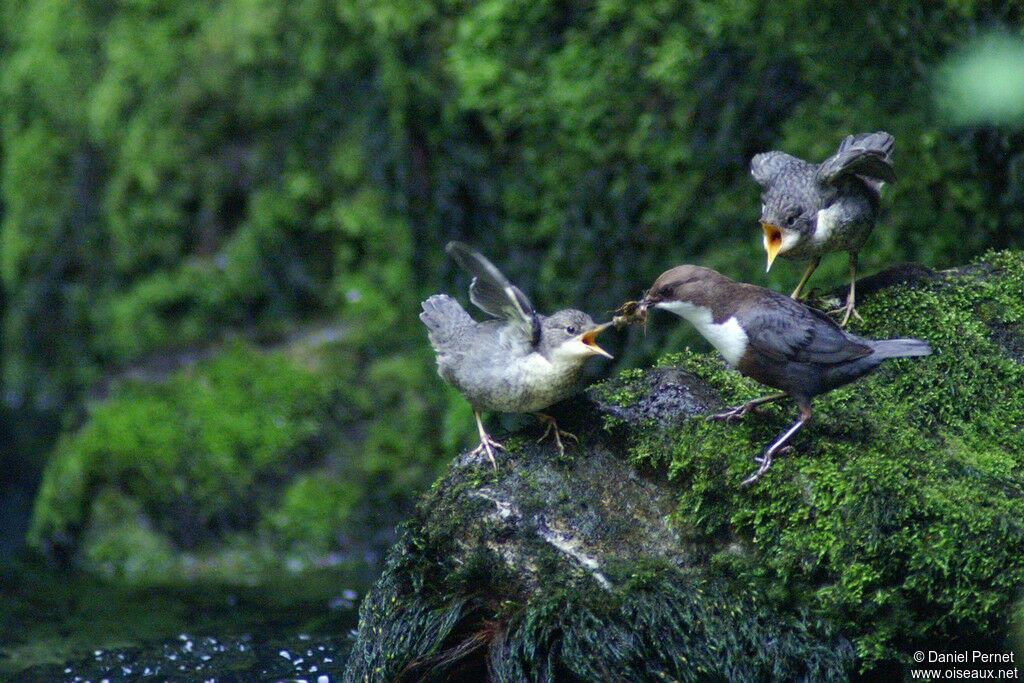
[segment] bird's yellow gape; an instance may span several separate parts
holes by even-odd
[[[581,339],[582,343],[591,348],[594,353],[608,358],[613,360],[613,356],[600,347],[596,342],[596,337],[603,331],[611,327],[613,323],[610,322],[597,325],[581,335]]]
[[[767,223],[762,223],[762,227],[764,232],[764,247],[767,253],[767,263],[766,272],[770,271],[771,267],[781,248],[783,239],[782,230],[777,226]]]

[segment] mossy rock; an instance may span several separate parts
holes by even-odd
[[[187,576],[248,580],[274,565],[305,566],[343,550],[338,537],[356,525],[355,510],[361,502],[358,475],[339,434],[344,403],[331,379],[293,349],[265,351],[243,343],[233,343],[197,364],[177,370],[159,381],[127,381],[115,387],[110,397],[95,403],[81,427],[64,434],[46,470],[36,502],[29,539],[32,546],[54,558],[67,559],[84,568],[125,578],[150,581]]]
[[[582,439],[561,458],[549,444],[535,445],[533,432],[505,438],[511,447],[494,473],[485,462],[462,455],[424,499],[390,555],[385,573],[362,607],[359,635],[347,668],[347,680],[452,680],[474,676],[496,680],[875,680],[906,676],[914,650],[939,648],[1005,651],[1013,645],[1014,605],[1024,585],[1024,370],[1020,354],[1024,313],[1024,255],[998,252],[966,268],[943,272],[904,268],[864,282],[857,332],[872,337],[915,336],[933,343],[932,357],[889,362],[873,376],[815,401],[816,420],[755,488],[739,487],[761,449],[796,416],[792,404],[778,405],[734,425],[707,421],[702,414],[756,396],[763,389],[725,368],[716,356],[688,351],[667,356],[651,371],[629,371],[559,408],[564,420]]]

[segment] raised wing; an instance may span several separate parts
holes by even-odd
[[[473,276],[469,291],[471,301],[479,308],[489,315],[506,320],[523,333],[533,346],[539,342],[541,328],[540,320],[527,296],[515,286],[487,259],[477,251],[460,242],[452,241],[446,247],[446,251],[459,265]]]
[[[759,304],[737,312],[737,319],[747,332],[749,345],[759,353],[775,359],[812,364],[831,365],[855,360],[874,352],[871,348],[845,332],[826,315],[781,295],[760,299]]]
[[[772,151],[755,155],[750,162],[751,175],[758,184],[765,188],[777,176],[788,168],[798,166],[804,163],[800,159],[779,151]]]
[[[880,132],[852,135],[844,139],[835,155],[825,160],[818,168],[816,176],[819,183],[833,185],[845,177],[853,175],[885,182],[894,182],[896,177],[891,161],[891,154],[895,141],[891,134]]]

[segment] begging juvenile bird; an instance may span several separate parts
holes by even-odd
[[[848,136],[841,144],[837,153],[820,164],[813,164],[781,152],[773,151],[754,156],[750,165],[752,177],[763,188],[761,224],[764,234],[763,240],[769,271],[776,256],[810,263],[791,297],[797,298],[825,254],[838,251],[849,251],[850,267],[850,285],[845,307],[837,310],[845,312],[841,323],[844,327],[855,312],[855,283],[858,254],[874,226],[879,209],[881,188],[884,182],[892,182],[896,179],[890,158],[895,139],[885,131]]]
[[[517,413],[540,411],[573,394],[583,363],[593,355],[612,356],[598,346],[595,339],[610,323],[596,325],[590,316],[578,310],[566,309],[549,316],[538,314],[524,293],[509,282],[495,266],[478,252],[459,242],[450,242],[445,249],[459,265],[473,275],[469,291],[472,303],[495,319],[478,322],[472,319],[457,301],[446,295],[434,295],[423,302],[420,318],[428,328],[429,341],[436,351],[439,375],[459,390],[473,407],[481,443],[473,454],[485,453],[496,468],[493,450],[505,448],[489,436],[483,426],[480,413],[484,410]],[[554,417],[537,413],[548,426],[541,440],[553,432],[560,453],[565,453],[560,435],[574,436],[559,429]]]
[[[886,359],[930,355],[931,349],[927,342],[915,339],[870,340],[845,332],[826,315],[789,298],[764,288],[736,282],[711,269],[683,264],[665,272],[656,280],[641,302],[641,312],[653,307],[667,310],[689,321],[719,352],[730,366],[742,374],[783,392],[755,399],[712,418],[728,420],[740,419],[759,405],[788,397],[794,398],[799,408],[799,419],[776,438],[758,459],[759,469],[742,483],[746,486],[756,482],[771,466],[773,458],[812,417],[811,398],[854,381],[873,371]]]

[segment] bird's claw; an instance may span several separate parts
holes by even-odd
[[[562,438],[571,439],[578,444],[580,439],[570,432],[563,430],[559,428],[555,419],[546,415],[538,415],[538,419],[546,424],[546,428],[543,434],[537,441],[538,444],[542,443],[552,433],[560,456],[564,456],[565,450]]]
[[[786,446],[777,450],[774,454],[768,452],[754,459],[759,465],[758,469],[741,483],[741,487],[746,488],[758,482],[770,468],[774,460],[774,455],[782,455],[790,453],[795,449],[791,446]]]
[[[493,468],[497,470],[496,462],[493,450],[507,451],[507,449],[500,443],[491,438],[489,435],[485,435],[479,446],[469,453],[472,456],[478,456],[482,454],[486,454],[491,463]]]
[[[713,421],[738,422],[749,413],[761,412],[757,406],[748,404],[743,405],[732,408],[720,413],[709,415],[706,419]]]
[[[842,321],[839,323],[840,327],[846,327],[850,321],[851,317],[855,317],[859,321],[863,322],[863,318],[852,303],[848,303],[847,305],[827,311],[828,315],[838,315],[842,314]]]
[[[785,455],[793,452],[794,448],[793,446],[786,446],[776,451],[775,455]],[[754,458],[755,463],[762,464],[764,463],[765,457],[763,454]]]

